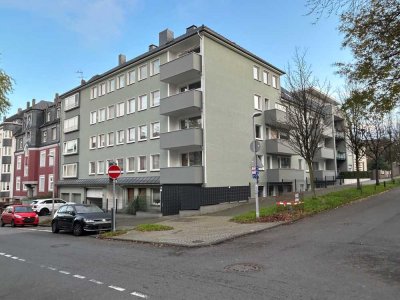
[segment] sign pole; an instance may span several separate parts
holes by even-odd
[[[109,165],[108,172],[109,178],[112,179],[113,183],[113,198],[112,217],[112,230],[113,232],[116,231],[116,204],[117,206],[116,199],[116,180],[121,174],[121,170],[119,166],[115,165],[111,165],[110,167]]]
[[[116,182],[115,184],[116,179],[113,179],[113,203],[112,220],[113,220],[112,227],[112,231],[115,232],[116,230],[116,194]]]

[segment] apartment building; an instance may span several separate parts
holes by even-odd
[[[13,122],[6,122],[6,118],[4,118],[3,123],[0,124],[0,158],[1,162],[0,177],[0,202],[8,202],[12,199],[13,195],[13,188],[12,190],[13,182],[13,155],[15,148],[15,144],[13,141],[13,130],[15,126]]]
[[[10,122],[16,122],[21,126],[16,126],[14,130],[15,148],[13,155],[14,165],[13,172],[14,182],[12,186],[14,199],[23,199],[27,197],[36,197],[51,196],[55,187],[54,183],[58,178],[58,174],[59,122],[60,110],[57,96],[54,102],[44,101],[37,102],[33,99],[31,105],[29,101],[25,110],[19,109],[17,114],[6,120]]]
[[[250,196],[251,169],[253,154],[248,147],[253,138],[252,114],[256,111],[263,111],[265,103],[280,98],[280,77],[283,71],[205,26],[190,26],[184,35],[174,38],[173,32],[168,29],[159,33],[159,45],[150,45],[147,52],[128,61],[120,54],[118,66],[94,77],[60,96],[62,100],[61,119],[61,177],[58,183],[61,197],[69,201],[94,203],[104,208],[112,206],[111,184],[106,173],[109,165],[115,162],[124,170],[117,182],[117,204],[120,210],[139,195],[147,196],[149,207],[160,210],[164,214],[175,214],[184,209],[197,209],[201,206],[235,200],[243,200]],[[256,119],[257,126],[265,127],[264,116]],[[259,159],[264,160],[266,146],[264,142]],[[266,182],[265,171],[261,175],[260,182]],[[258,139],[264,139],[264,128]]]

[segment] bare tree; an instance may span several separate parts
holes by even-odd
[[[352,86],[348,85],[347,90],[348,94],[345,99],[341,106],[341,110],[345,119],[345,126],[344,130],[346,138],[346,143],[348,147],[354,155],[355,159],[355,164],[357,180],[357,189],[361,189],[359,170],[360,171],[359,165],[361,161],[365,155],[366,148],[364,139],[363,135],[365,128],[365,118],[367,111],[367,107],[366,98],[363,93],[355,89]]]
[[[321,87],[318,82],[314,77],[311,70],[311,66],[305,60],[306,52],[301,53],[296,49],[293,61],[293,67],[289,64],[287,68],[287,75],[286,79],[287,93],[282,96],[286,106],[286,111],[285,126],[288,132],[289,138],[287,142],[290,148],[304,159],[307,164],[309,169],[311,188],[314,198],[315,196],[315,179],[313,165],[313,160],[319,147],[320,143],[324,141],[324,133],[331,125],[331,116],[328,109],[330,107],[328,94],[329,86]]]

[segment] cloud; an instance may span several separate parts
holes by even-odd
[[[52,0],[0,0],[0,7],[6,7],[32,13],[41,17],[49,19],[59,24],[68,30],[76,33],[86,44],[97,44],[100,42],[110,41],[119,37],[128,15],[131,17],[134,10],[137,6],[138,0],[60,0],[56,1]]]

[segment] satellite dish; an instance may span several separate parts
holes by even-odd
[[[250,144],[250,150],[253,152],[257,152],[259,151],[261,147],[261,143],[258,141],[252,141]]]

